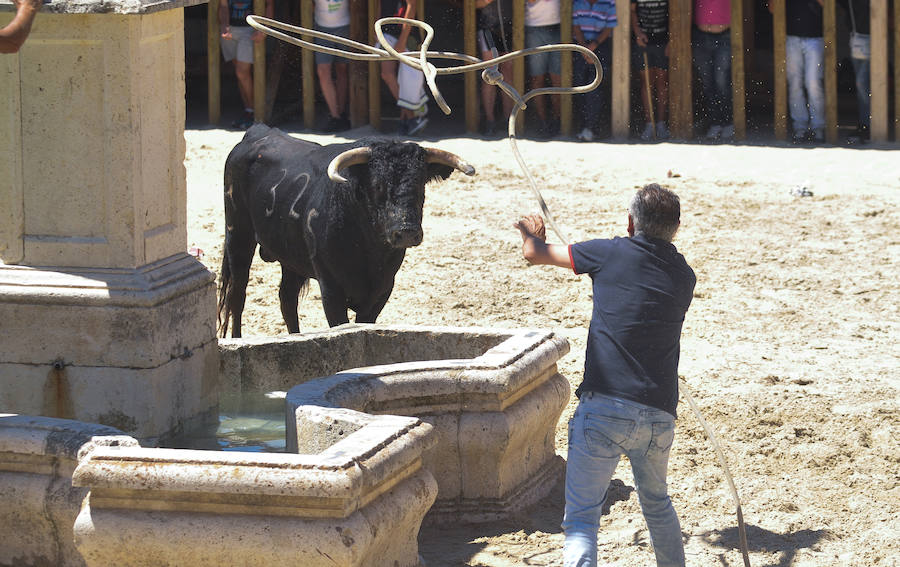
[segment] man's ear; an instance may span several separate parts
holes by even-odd
[[[633,218],[631,214],[628,214],[628,222],[627,231],[629,235],[629,236],[633,236],[635,231]]]

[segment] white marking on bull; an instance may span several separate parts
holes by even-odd
[[[226,230],[229,232],[233,231],[234,227],[233,225],[226,225]]]
[[[233,202],[233,183],[228,186],[226,193],[225,191],[225,196],[230,200]]]
[[[275,206],[276,191],[281,182],[283,181],[286,175],[286,169],[281,169],[281,176],[277,182],[272,186],[270,190],[272,197],[272,207],[266,209],[265,214],[267,218],[271,216],[274,212]]]
[[[293,210],[303,195],[309,183],[310,179],[310,175],[307,173],[300,173],[294,180],[295,184],[301,177],[305,177],[305,182],[302,188],[300,189],[289,210],[289,216],[294,219],[299,219],[301,214]]]
[[[315,208],[311,208],[307,216],[306,227],[307,232],[309,237],[309,252],[310,258],[314,258],[316,255],[316,241],[315,234],[312,228],[311,224],[314,218],[316,218],[319,214]]]

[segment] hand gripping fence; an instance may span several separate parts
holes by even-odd
[[[482,70],[482,81],[498,87],[515,102],[508,121],[508,136],[515,158],[523,171],[546,219],[557,236],[566,244],[570,241],[558,227],[517,147],[515,130],[518,113],[527,108],[527,102],[537,96],[547,94],[567,95],[590,92],[599,86],[604,74],[599,60],[593,51],[575,44],[553,44],[519,50],[485,61],[473,56],[454,52],[428,50],[434,36],[434,29],[428,24],[418,20],[396,17],[381,18],[374,23],[374,30],[379,43],[384,48],[378,48],[349,39],[255,15],[249,15],[246,20],[251,27],[266,34],[299,47],[358,61],[375,61],[396,60],[423,73],[434,100],[446,115],[452,113],[436,84],[436,76]],[[534,54],[555,51],[571,51],[580,53],[594,65],[596,73],[593,81],[585,85],[569,87],[545,87],[532,90],[521,96],[512,85],[505,81],[498,68],[501,63]],[[719,460],[735,502],[741,550],[745,567],[750,567],[745,528],[740,500],[723,453],[712,431],[705,421],[682,379],[682,392],[705,432]],[[425,37],[418,52],[399,52],[383,37],[382,26],[387,24],[409,24],[425,31]],[[329,40],[358,50],[351,51],[319,45],[290,34]],[[428,58],[460,61],[465,63],[457,66],[437,67],[429,62]]]

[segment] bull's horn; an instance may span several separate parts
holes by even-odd
[[[475,168],[466,162],[458,156],[450,152],[433,148],[425,148],[426,156],[425,161],[428,163],[438,163],[452,167],[460,171],[469,176],[475,175]]]
[[[345,151],[333,158],[327,169],[327,173],[330,179],[337,183],[347,183],[347,179],[340,175],[337,171],[359,164],[367,163],[371,155],[371,149],[367,146],[362,146]]]

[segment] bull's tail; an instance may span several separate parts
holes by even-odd
[[[232,289],[232,282],[231,265],[226,242],[226,244],[223,248],[223,254],[222,265],[220,273],[220,282],[217,312],[217,331],[222,338],[226,338],[229,324],[231,317],[231,308],[228,301],[228,297]]]

